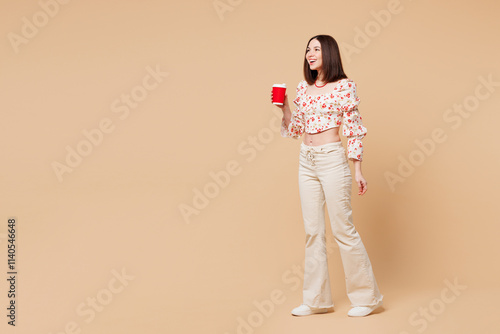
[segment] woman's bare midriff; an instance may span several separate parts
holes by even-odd
[[[304,137],[303,144],[310,146],[316,146],[323,145],[329,143],[341,141],[339,134],[339,127],[334,127],[318,133],[310,134],[306,132],[304,133]]]

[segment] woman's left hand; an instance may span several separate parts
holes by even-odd
[[[367,182],[361,173],[356,173],[355,175],[355,179],[357,183],[359,190],[358,195],[363,195],[367,190]]]

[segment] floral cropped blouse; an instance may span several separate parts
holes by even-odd
[[[307,83],[304,79],[299,83],[296,90],[297,96],[293,101],[296,107],[292,113],[292,117],[288,126],[285,126],[285,119],[282,120],[281,129],[281,136],[297,139],[305,132],[313,134],[324,131],[331,128],[338,127],[342,124],[343,128],[342,134],[348,138],[347,144],[348,158],[352,160],[358,160],[362,161],[363,155],[363,148],[362,141],[368,130],[362,125],[362,118],[358,110],[360,99],[357,95],[356,83],[351,79],[341,79],[337,84],[331,93],[316,95],[306,95]]]

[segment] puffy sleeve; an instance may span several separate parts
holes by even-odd
[[[348,158],[351,160],[358,160],[362,161],[363,157],[363,147],[362,140],[367,133],[367,129],[362,125],[362,118],[358,109],[360,99],[357,95],[357,84],[351,80],[344,84],[340,92],[339,102],[343,115],[343,130],[342,134],[347,138],[347,148]]]
[[[302,80],[298,85],[296,91],[296,97],[293,101],[294,105],[294,109],[292,112],[291,120],[286,128],[285,123],[284,117],[281,124],[281,137],[288,137],[292,138],[297,139],[304,133],[305,126],[304,119],[304,113],[301,107],[301,100],[303,84],[304,84]]]

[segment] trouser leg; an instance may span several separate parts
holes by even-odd
[[[325,198],[321,184],[316,174],[313,166],[307,161],[303,152],[301,152],[299,171],[299,188],[305,233],[305,255],[304,270],[303,293],[303,303],[311,307],[324,308],[333,306],[328,269],[327,258],[325,228],[325,213],[324,215]]]
[[[376,305],[383,297],[379,291],[368,255],[360,236],[353,224],[351,201],[352,178],[350,169],[345,154],[345,149],[343,149],[328,154],[325,158],[328,162],[318,175],[320,179],[323,189],[333,235],[338,245],[345,273],[346,287],[347,294],[351,302],[351,306],[369,306]]]

